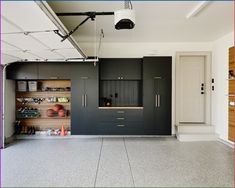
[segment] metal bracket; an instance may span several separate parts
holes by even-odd
[[[114,12],[85,12],[83,13],[56,13],[57,16],[87,16],[87,18],[86,18],[78,25],[66,35],[64,36],[58,33],[59,32],[54,32],[57,34],[62,38],[61,42],[63,42],[65,40],[70,36],[82,25],[90,19],[93,21],[94,21],[97,15],[114,15]]]

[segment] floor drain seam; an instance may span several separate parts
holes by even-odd
[[[100,150],[98,162],[96,172],[94,184],[94,187],[96,187],[97,177],[98,177],[98,173],[100,162],[101,156],[103,145],[103,137],[102,137]]]
[[[130,160],[127,149],[125,141],[125,139],[123,136],[124,145],[127,157],[129,166],[132,179],[133,184],[134,188],[135,186],[136,188],[134,178],[131,166],[130,161]]]

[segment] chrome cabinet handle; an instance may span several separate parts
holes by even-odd
[[[162,79],[162,77],[156,77],[158,76],[154,77],[154,79]]]
[[[155,107],[158,107],[158,95],[155,95]]]
[[[121,117],[119,118],[115,118],[118,120],[122,120],[126,119]]]
[[[161,100],[160,94],[158,94],[158,106],[159,108],[161,104],[160,100]]]
[[[83,106],[87,107],[87,95],[85,93],[84,98],[84,103],[85,105]]]
[[[126,111],[117,111],[117,113],[122,114],[126,113],[124,112]]]
[[[82,95],[82,106],[83,108],[85,106],[84,101],[85,103],[84,99],[84,95]]]
[[[125,125],[116,125],[119,127],[125,127]]]

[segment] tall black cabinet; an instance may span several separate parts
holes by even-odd
[[[143,92],[144,120],[145,134],[162,135],[171,135],[171,93],[172,83],[172,57],[144,57],[143,62]]]
[[[72,82],[71,92],[72,96],[71,105],[72,103],[71,120],[71,133],[74,135],[82,135],[95,134],[95,130],[94,125],[96,122],[96,116],[98,109],[98,67],[94,67],[92,63],[86,64],[87,63],[84,64],[74,65],[73,69],[71,69],[71,74],[73,75]]]

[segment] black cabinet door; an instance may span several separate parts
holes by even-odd
[[[9,64],[11,65],[7,66],[6,73],[6,78],[9,79],[21,80],[34,79],[38,79],[38,63],[28,62],[29,63],[21,62],[16,62],[18,63]]]
[[[80,65],[76,66],[77,68],[77,72],[74,68],[74,73],[76,72],[77,74],[73,74],[72,85],[71,90],[72,88],[72,98],[71,105],[72,103],[71,114],[71,131],[72,135],[80,135],[95,134],[95,129],[94,125],[96,122],[96,116],[98,109],[98,67],[95,67],[91,64],[81,64],[81,67]]]
[[[100,79],[103,80],[138,80],[142,79],[142,59],[133,58],[127,59],[123,58],[119,58],[115,59],[116,58],[112,58],[108,59],[100,59],[100,63],[99,61],[100,67]]]
[[[171,68],[171,57],[145,57],[143,65],[143,87],[144,119],[144,125],[146,134],[165,135],[171,135],[171,73],[172,75]]]
[[[70,72],[71,68],[70,63],[39,63],[38,70],[39,75],[39,79],[69,79],[71,78],[71,74]]]

